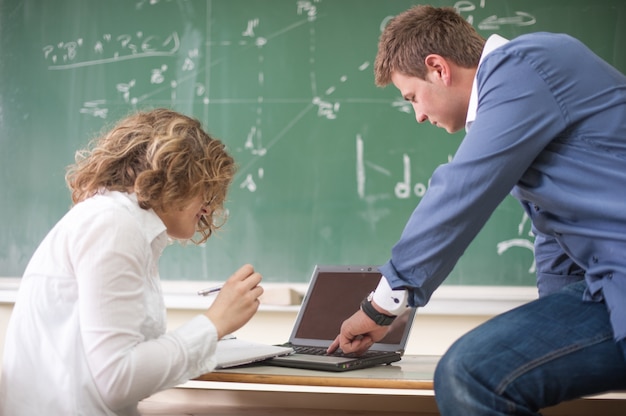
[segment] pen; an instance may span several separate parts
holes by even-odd
[[[216,286],[214,287],[208,288],[198,291],[197,294],[201,296],[207,296],[211,294],[216,293],[220,291],[222,287],[220,286]]]

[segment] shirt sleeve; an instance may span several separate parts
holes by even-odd
[[[532,178],[532,163],[549,143],[565,126],[561,109],[542,77],[540,70],[520,56],[500,48],[487,56],[482,63],[477,75],[478,106],[475,120],[451,162],[437,168],[432,176],[429,188],[410,218],[399,240],[392,250],[391,259],[380,268],[392,288],[406,287],[411,293],[409,300],[411,306],[425,306],[434,291],[449,274],[467,247],[487,221],[494,210],[522,177]]]
[[[149,309],[145,299],[146,274],[152,262],[150,244],[132,216],[109,211],[100,213],[87,223],[82,224],[71,252],[79,289],[79,303],[80,329],[88,366],[103,400],[112,409],[120,409],[129,406],[158,391],[180,383],[213,369],[215,365],[213,357],[217,340],[216,329],[207,317],[200,315],[178,329],[153,339],[146,339],[142,326],[151,325]]]

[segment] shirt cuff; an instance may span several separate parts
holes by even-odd
[[[383,275],[373,295],[373,301],[380,307],[393,315],[400,315],[405,309],[409,307],[408,302],[408,290],[402,289],[393,290],[390,286],[386,278]]]
[[[217,343],[217,331],[213,323],[204,314],[200,314],[173,331],[182,341],[185,346],[186,350],[185,354],[188,360],[187,364],[189,371],[186,375],[186,380],[213,371],[216,365],[216,359],[215,354]]]

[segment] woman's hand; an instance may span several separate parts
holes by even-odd
[[[217,330],[218,339],[237,330],[249,321],[256,312],[259,306],[259,298],[263,292],[263,288],[259,284],[263,277],[250,265],[244,265],[231,276],[225,283],[217,296],[205,314],[215,326]]]

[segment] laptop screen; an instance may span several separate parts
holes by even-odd
[[[382,275],[378,270],[377,266],[316,266],[306,295],[303,301],[292,335],[290,342],[297,345],[328,346],[339,333],[342,322],[359,309],[361,301],[372,291],[376,288]],[[404,348],[411,326],[406,324],[413,319],[416,310],[412,308],[394,321],[387,336],[372,347],[372,349],[395,351]]]

